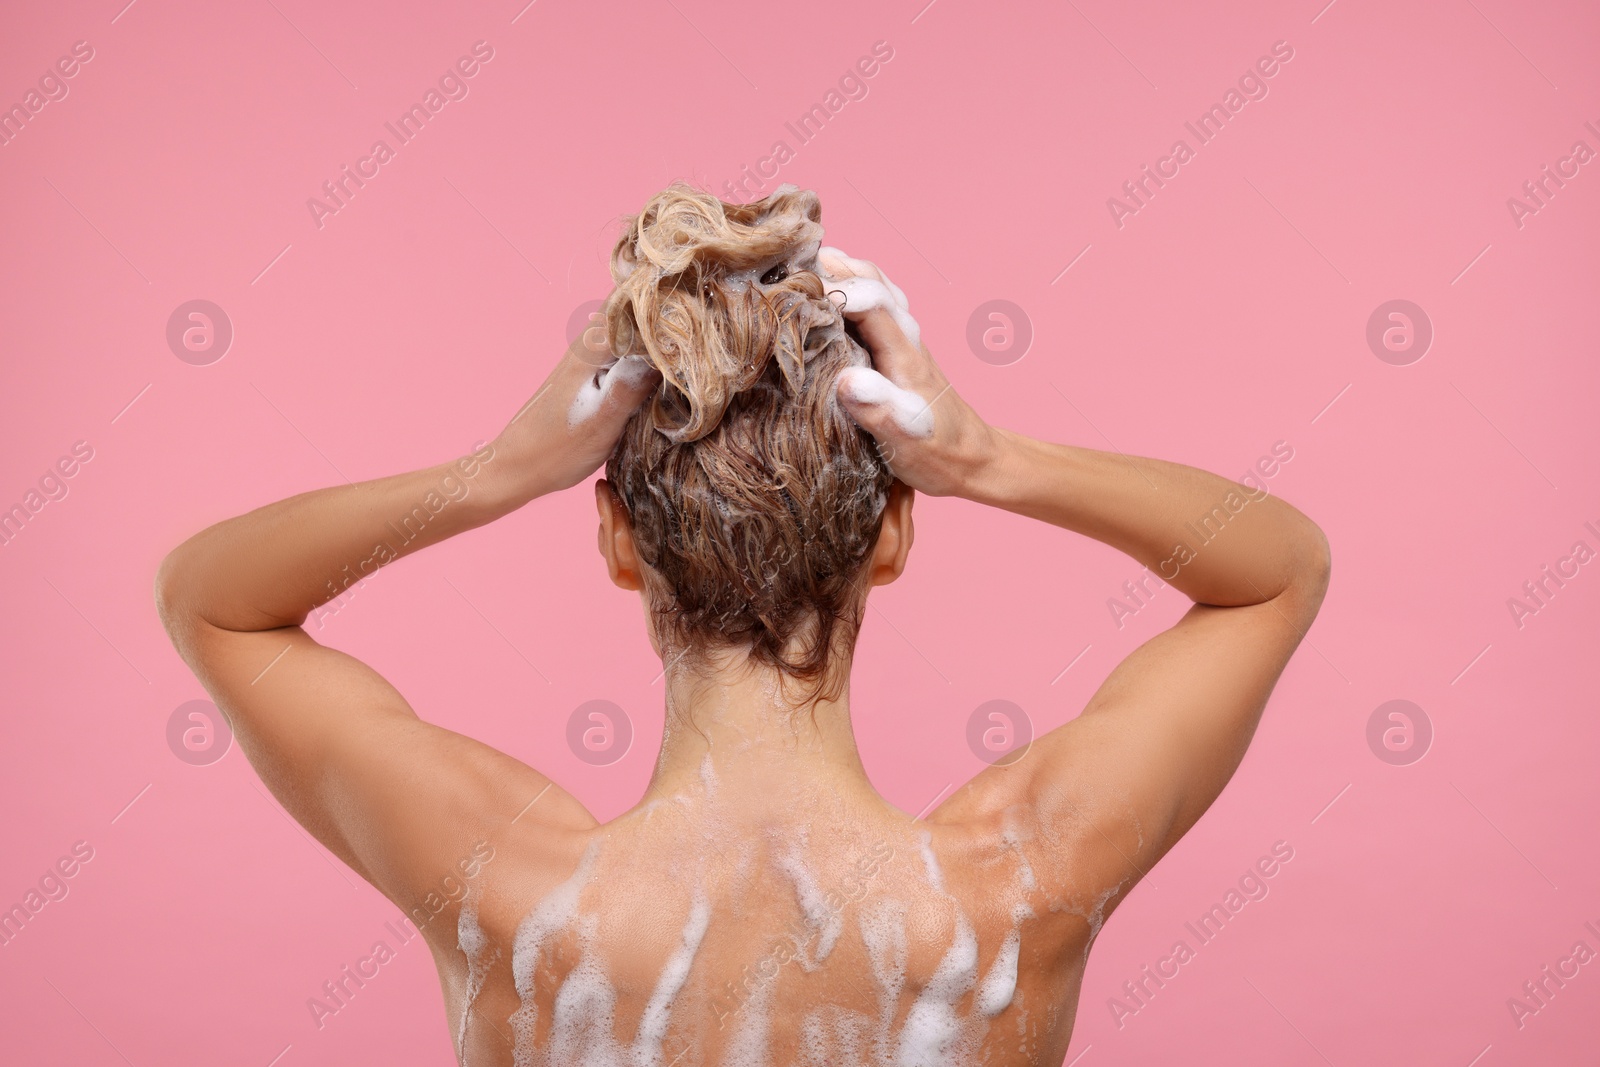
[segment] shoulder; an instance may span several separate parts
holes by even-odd
[[[1110,914],[1145,873],[1136,865],[1137,841],[1145,833],[1126,798],[1085,792],[1068,781],[1038,776],[1020,765],[988,768],[951,797],[925,820],[931,839],[949,870],[964,872],[976,911],[1002,927],[1022,917],[1019,926],[1063,955],[1081,959]]]
[[[453,782],[452,788],[437,791],[434,811],[410,825],[403,840],[390,841],[398,891],[386,894],[428,935],[429,941],[441,947],[456,948],[462,911],[493,910],[496,900],[544,893],[571,875],[600,825],[579,801],[551,779],[513,757],[464,735],[421,724],[433,737],[432,751],[439,764],[427,769],[429,778]]]

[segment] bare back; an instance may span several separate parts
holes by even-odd
[[[504,846],[471,882],[457,928],[431,937],[462,1062],[473,1065],[748,1064],[885,1065],[1034,1064],[1059,1062],[1067,1047],[1086,952],[1110,895],[1101,887],[1063,885],[1061,868],[1024,813],[983,826],[939,813],[920,822],[886,805],[854,810],[822,796],[805,822],[750,828],[717,807],[714,779],[697,795],[655,801],[603,826],[564,835],[556,850],[545,833]]]

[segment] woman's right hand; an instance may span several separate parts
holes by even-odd
[[[850,367],[839,373],[837,397],[856,422],[874,436],[896,477],[912,488],[934,496],[965,495],[972,482],[995,458],[1003,435],[984,421],[955,391],[921,340],[917,322],[912,318],[903,292],[872,262],[852,258],[835,248],[822,248],[817,257],[827,292],[844,294],[843,316],[854,324],[871,357],[872,367]]]

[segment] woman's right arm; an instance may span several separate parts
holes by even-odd
[[[1185,465],[1040,441],[987,425],[953,390],[925,347],[910,340],[886,306],[874,307],[875,281],[870,276],[841,283],[859,311],[846,310],[872,353],[874,369],[851,369],[840,376],[839,397],[859,423],[876,436],[901,481],[934,495],[957,495],[1054,524],[1123,550],[1195,602],[1178,623],[1144,643],[1113,670],[1079,717],[1039,738],[1021,762],[984,771],[933,816],[968,819],[987,813],[1026,812],[1064,870],[1124,892],[1186,832],[1218,796],[1243,756],[1276,681],[1315,617],[1327,588],[1331,554],[1320,528],[1282,499]]]

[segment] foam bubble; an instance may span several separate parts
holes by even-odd
[[[768,1067],[767,1047],[770,1024],[770,1001],[775,980],[761,982],[739,1009],[740,1024],[725,1048],[722,1061],[723,1067]]]
[[[875,1047],[877,1063],[888,1063],[891,1044],[890,1028],[895,1017],[904,983],[909,952],[905,924],[907,908],[900,902],[886,897],[863,909],[857,919],[879,994],[879,1027]]]
[[[932,850],[931,833],[923,829],[920,834],[919,846],[928,882],[935,890],[941,893],[945,892],[941,870],[936,857]]]
[[[596,922],[592,919],[585,923],[581,936],[583,950],[578,964],[569,972],[556,993],[553,1008],[553,1020],[548,1055],[550,1066],[623,1067],[613,1039],[616,998],[615,991],[599,965],[594,948]]]
[[[652,364],[642,356],[630,354],[607,365],[605,369],[591,376],[577,392],[569,409],[567,419],[569,430],[592,418],[598,411],[611,391],[619,386],[638,386],[653,369]]]
[[[521,1003],[510,1019],[515,1041],[514,1067],[533,1067],[535,1051],[534,1042],[537,1019],[534,978],[542,948],[551,935],[566,928],[575,917],[580,894],[592,875],[600,843],[596,839],[585,851],[572,875],[542,898],[518,925],[514,940],[512,959],[513,981]]]
[[[875,1022],[870,1016],[839,1005],[827,1005],[807,1013],[802,1025],[799,1063],[805,1067],[835,1067],[864,1065],[868,1063],[867,1050],[871,1045]],[[881,1064],[886,1061],[880,1055],[873,1062]]]
[[[913,347],[920,347],[920,327],[903,302],[903,294],[898,298],[888,285],[874,277],[853,277],[831,278],[825,284],[826,292],[841,291],[845,297],[845,310],[852,312],[882,309],[889,313]]]
[[[636,1065],[658,1064],[662,1057],[662,1047],[669,1021],[672,1002],[686,981],[694,959],[708,927],[711,909],[703,895],[697,893],[678,946],[668,959],[642,1017],[634,1041],[632,1059]]]
[[[837,377],[838,387],[856,403],[886,406],[891,418],[899,431],[911,437],[926,438],[933,433],[934,416],[930,405],[916,394],[898,386],[875,370],[863,367],[845,367]]]
[[[996,958],[979,986],[973,1009],[984,1016],[994,1016],[1006,1008],[1010,1003],[1015,992],[1020,944],[1020,931],[1014,927],[1008,934]]]
[[[465,1041],[469,1022],[475,1001],[481,991],[487,977],[489,968],[499,956],[499,949],[492,947],[478,920],[477,898],[481,891],[474,887],[469,891],[458,916],[458,948],[466,958],[468,966],[467,987],[464,998],[456,1042],[457,1055],[462,1065],[466,1066]]]
[[[962,1021],[955,1011],[955,1003],[973,987],[977,976],[978,945],[974,931],[963,913],[958,909],[956,913],[956,928],[952,944],[910,1010],[902,1027],[895,1059],[897,1067],[917,1067],[948,1062],[954,1046],[961,1035]]]
[[[822,1016],[821,1009],[815,1009],[806,1015],[801,1027],[801,1063],[807,1067],[828,1067],[832,1061],[829,1037]]]
[[[555,992],[549,1045],[542,1055],[532,1047],[533,1019],[528,999],[512,1020],[517,1039],[516,1062],[556,1067],[664,1067],[663,1046],[670,1022],[673,1003],[686,983],[711,919],[711,908],[704,895],[697,889],[678,943],[665,962],[640,1019],[631,1045],[624,1046],[615,1038],[618,993],[601,964],[597,933],[599,920],[592,916],[572,920],[566,904],[572,879],[541,902],[541,908],[554,899],[539,925],[547,927],[562,915],[570,916],[561,926],[578,925],[581,956]],[[530,933],[536,929],[525,921]]]
[[[1015,853],[1018,864],[1018,875],[1023,889],[1031,891],[1037,887],[1036,877],[1023,848],[1023,835],[1013,819],[1009,819],[1001,835],[1001,844]]]
[[[872,278],[875,265],[870,265],[865,261],[850,256],[837,247],[828,246],[819,249],[819,257],[824,264],[825,271],[829,271],[828,277],[833,278],[847,277],[852,274]],[[901,309],[909,312],[909,303],[903,291],[880,268],[876,268],[877,273],[888,288]],[[841,267],[842,271],[834,272],[825,265],[829,260]]]
[[[807,925],[818,938],[814,956],[808,956],[798,944],[796,958],[806,971],[812,970],[830,954],[843,928],[842,914],[827,905],[826,896],[820,888],[814,875],[801,857],[798,849],[792,848],[779,859],[779,865],[791,881]]]

